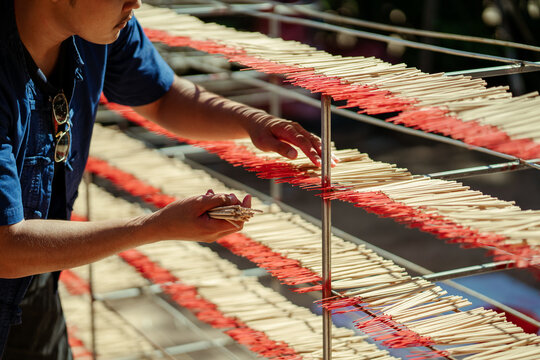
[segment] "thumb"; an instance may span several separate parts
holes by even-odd
[[[242,202],[242,206],[246,208],[251,208],[251,199],[252,199],[251,195],[246,195],[243,200]]]

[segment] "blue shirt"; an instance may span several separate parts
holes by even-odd
[[[0,85],[0,225],[14,224],[26,219],[47,219],[51,200],[52,182],[54,174],[54,150],[52,112],[49,98],[41,92],[30,76],[25,63],[24,48],[19,36],[14,18],[13,0],[0,1]],[[69,216],[86,163],[92,130],[100,96],[103,91],[108,100],[130,106],[144,105],[157,100],[169,90],[175,74],[159,55],[134,17],[121,32],[119,37],[113,44],[99,45],[88,42],[77,36],[68,39],[68,52],[73,70],[73,88],[70,98],[69,110],[71,125],[71,147],[65,169],[65,185],[66,212]],[[0,357],[10,325],[20,323],[20,311],[18,307],[32,277],[16,279],[0,279]]]

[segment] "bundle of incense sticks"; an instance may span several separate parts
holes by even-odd
[[[457,338],[439,338],[435,341],[421,328],[415,333],[407,325],[415,325],[417,321],[431,321],[436,325],[438,317],[450,312],[458,311],[469,304],[468,300],[455,296],[447,296],[444,290],[422,279],[413,279],[401,268],[366,248],[332,237],[333,273],[332,288],[345,290],[342,298],[326,299],[322,305],[337,312],[365,310],[376,317],[369,319],[359,319],[356,326],[392,347],[451,345],[452,349],[444,349],[445,353],[462,352],[473,356],[488,355],[486,343],[491,344],[492,336],[498,338],[502,327],[507,335],[498,340],[507,351],[514,352],[514,334],[523,333],[520,328],[507,323],[504,319],[486,314],[488,320],[470,328],[490,334],[475,346],[463,348],[454,346],[463,343]],[[313,285],[296,290],[302,292],[321,289],[319,275],[321,271],[320,229],[291,214],[281,213],[272,205],[265,212],[247,224],[241,234],[234,234],[218,241],[236,254],[244,256],[267,270],[286,284],[309,284]],[[193,178],[190,168],[180,162],[173,168],[171,159],[160,160],[161,156],[152,156],[141,149],[135,140],[130,139],[121,146],[123,153],[127,148],[136,149],[143,154],[142,158],[152,159],[147,165],[129,160],[110,149],[123,142],[121,138],[125,136],[117,132],[98,128],[99,139],[103,141],[98,152],[113,157],[118,169],[101,161],[91,166],[96,174],[104,176],[121,188],[125,186],[127,191],[133,188],[143,188],[149,186],[129,173],[129,183],[123,183],[127,173],[119,169],[127,165],[133,173],[148,178],[160,178],[151,174],[153,165],[167,181],[163,185],[164,191],[173,178],[179,180]],[[526,337],[518,344],[528,351],[531,346],[537,350],[538,336]],[[216,187],[228,193],[232,191],[208,177],[205,186]],[[156,205],[152,198],[164,195],[159,191],[140,195],[151,204]],[[194,183],[189,191],[202,191]],[[263,208],[258,199],[254,198],[253,203]],[[339,308],[352,305],[356,308],[343,310]],[[468,324],[465,317],[462,324]],[[93,154],[96,145],[92,144]],[[107,144],[116,144],[110,148]],[[346,290],[355,287],[359,289]]]
[[[211,218],[225,220],[231,223],[238,228],[241,227],[234,222],[245,222],[252,218],[255,214],[259,214],[263,212],[262,210],[244,207],[240,205],[231,205],[227,206],[217,207],[209,211],[208,214]]]
[[[330,54],[298,42],[268,37],[259,33],[243,32],[213,23],[205,23],[194,17],[178,14],[172,10],[144,5],[136,13],[148,36],[155,41],[160,41],[173,46],[187,46],[210,53],[221,54],[234,61],[256,70],[268,73],[284,75],[289,82],[312,91],[332,96],[336,100],[347,100],[345,107],[360,107],[362,112],[373,114],[402,112],[388,120],[403,125],[450,136],[470,144],[485,147],[526,159],[540,158],[540,98],[537,92],[513,97],[506,87],[499,86],[487,88],[484,80],[461,76],[447,76],[443,73],[429,74],[414,68],[407,68],[405,64],[390,64],[372,57],[346,57]]]
[[[322,329],[320,317],[303,308],[293,304],[280,294],[261,285],[255,278],[243,276],[241,271],[231,263],[221,258],[209,249],[189,241],[168,241],[123,252],[119,257],[111,257],[96,263],[94,267],[96,284],[113,281],[118,290],[139,284],[131,282],[133,271],[137,271],[148,280],[157,285],[178,304],[193,311],[200,320],[222,329],[235,340],[267,358],[289,360],[310,359],[317,360],[322,359]],[[351,359],[398,360],[384,351],[365,341],[362,336],[357,336],[352,330],[334,327],[332,331],[334,348],[333,355],[336,359]],[[91,208],[98,209],[94,218],[98,221],[119,213],[119,209],[131,208],[131,213],[136,212],[143,214],[145,210],[136,205],[114,197],[92,184],[91,189]],[[74,268],[72,277],[79,276],[80,288],[85,288],[83,268]],[[75,203],[75,212],[84,211],[86,205],[83,197]],[[72,308],[68,308],[71,320],[86,330],[88,325],[71,315]],[[110,285],[97,285],[103,289],[114,291]],[[111,279],[110,269],[115,269],[116,279]],[[77,293],[77,299],[85,298]],[[116,281],[125,278],[126,282]]]
[[[373,161],[366,155],[353,150],[334,150],[335,154],[342,160],[333,169],[332,191],[323,193],[326,198],[347,201],[376,214],[436,235],[450,242],[460,243],[467,247],[486,247],[497,260],[515,259],[519,267],[536,266],[540,263],[540,224],[537,220],[540,215],[539,210],[523,210],[513,204],[481,193],[454,181],[436,180],[423,176],[413,176],[405,169],[398,168],[394,165]],[[94,137],[92,154],[107,160],[112,164],[126,169],[148,183],[135,186],[136,192],[147,191],[150,183],[155,194],[164,191],[160,196],[152,196],[157,205],[174,200],[174,196],[185,197],[205,192],[206,183],[189,178],[181,183],[166,180],[180,175],[164,175],[174,173],[180,165],[171,166],[174,161],[167,159],[156,161],[156,154],[145,149],[144,145],[117,132],[96,127],[99,137]],[[215,152],[235,165],[244,165],[249,170],[256,171],[262,178],[271,178],[289,182],[307,189],[320,189],[320,170],[313,165],[305,155],[300,154],[298,159],[292,161],[275,154],[261,152],[246,141],[237,142],[203,143],[203,147]],[[129,167],[134,161],[128,154],[141,153],[136,162],[140,164],[148,157],[146,165]],[[163,176],[163,180],[144,170],[151,168]],[[108,148],[110,142],[123,145]],[[218,191],[222,192],[223,185],[216,185]],[[127,179],[123,177],[117,181],[127,183]],[[209,176],[199,174],[203,180]],[[113,150],[120,147],[118,154]],[[96,162],[90,161],[90,168]]]

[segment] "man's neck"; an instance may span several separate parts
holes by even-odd
[[[16,23],[21,40],[37,65],[46,76],[49,76],[53,70],[57,62],[60,50],[61,43],[71,35],[62,28],[57,14],[54,13],[52,2],[40,0],[35,1],[29,0],[15,0],[14,2]]]

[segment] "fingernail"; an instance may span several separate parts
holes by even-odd
[[[242,202],[242,205],[245,207],[249,207],[247,208],[251,207],[251,199],[252,199],[251,195],[246,195]]]
[[[297,151],[293,149],[290,149],[287,153],[287,157],[291,159],[295,159],[297,156]]]

